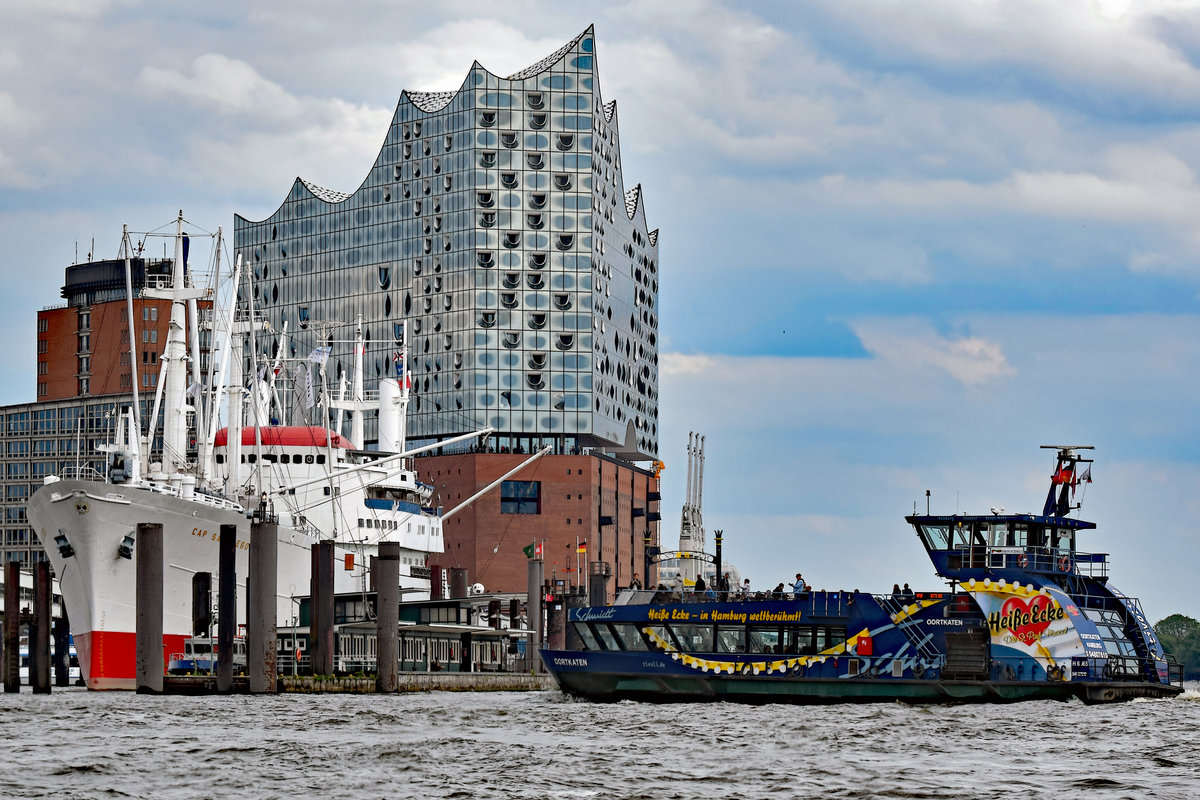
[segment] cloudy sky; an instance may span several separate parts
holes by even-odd
[[[1200,374],[1200,183],[1200,3],[1193,0],[811,0],[807,2],[438,2],[144,3],[131,0],[7,0],[0,35],[0,301],[9,341],[0,358],[0,404],[34,400],[34,310],[57,301],[65,267],[94,246],[96,257],[115,257],[122,223],[143,231],[170,221],[178,209],[203,229],[231,231],[234,212],[256,220],[273,212],[297,175],[334,190],[354,191],[374,160],[401,90],[455,90],[474,60],[502,75],[536,62],[594,22],[602,95],[619,103],[625,179],[643,184],[647,217],[660,232],[662,356],[661,440],[668,542],[676,537],[689,429],[707,435],[705,522],[726,532],[727,556],[761,587],[802,572],[817,587],[882,590],[897,581],[939,588],[904,518],[931,491],[934,512],[1039,511],[1053,463],[1043,444],[1095,444],[1094,482],[1083,497],[1084,517],[1100,523],[1081,548],[1111,554],[1113,583],[1142,599],[1151,620],[1179,611],[1199,618],[1200,436],[1196,400]]]

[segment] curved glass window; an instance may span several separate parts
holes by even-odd
[[[487,168],[495,167],[497,160],[497,153],[493,151],[484,150],[480,152],[480,166]]]
[[[572,184],[571,176],[568,174],[556,174],[553,179],[555,188],[562,190],[567,190],[571,188]]]
[[[548,254],[544,252],[536,252],[531,254],[529,259],[531,267],[537,269],[544,268],[547,262]]]
[[[538,170],[542,169],[545,165],[544,155],[540,153],[529,153],[526,157],[527,164],[530,169]]]
[[[555,347],[560,350],[567,350],[571,349],[574,343],[574,334],[559,334],[556,338]]]
[[[490,268],[495,266],[495,261],[494,254],[490,251],[477,251],[477,263],[479,267],[486,268]]]
[[[532,193],[529,197],[529,204],[532,209],[540,209],[544,208],[546,204],[547,196],[545,193]]]
[[[520,332],[506,332],[502,338],[502,343],[506,348],[513,349],[520,345]]]
[[[517,132],[507,131],[502,133],[500,139],[503,146],[511,149],[517,147],[519,140]]]
[[[568,250],[573,246],[574,238],[574,234],[559,234],[556,238],[556,248],[559,250]]]
[[[544,107],[544,95],[540,92],[528,92],[526,95],[526,101],[529,108],[534,109],[540,109]]]
[[[547,314],[538,312],[540,313],[531,313],[528,317],[528,326],[532,329],[540,329],[544,328],[547,322]]]
[[[504,237],[503,243],[505,247],[512,249],[520,246],[521,240],[521,234],[518,232],[507,232]]]
[[[561,151],[566,151],[571,149],[574,143],[574,134],[563,134],[561,133],[556,136],[556,148]]]
[[[543,228],[545,223],[543,215],[539,213],[527,215],[527,225],[530,229],[539,230]]]
[[[478,323],[479,327],[490,328],[495,326],[496,318],[496,312],[492,311],[484,311],[479,314]]]
[[[495,111],[485,111],[480,111],[479,120],[480,127],[491,127],[495,125],[497,116]]]
[[[547,122],[547,114],[543,113],[532,113],[529,117],[529,127],[536,130],[544,128]]]

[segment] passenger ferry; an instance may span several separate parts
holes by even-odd
[[[564,646],[542,648],[542,659],[564,693],[595,700],[794,702],[998,702],[1076,698],[1090,704],[1143,698],[1168,698],[1182,693],[1182,667],[1166,655],[1138,601],[1110,583],[1106,554],[1084,551],[1084,541],[1096,524],[1068,516],[1077,484],[1090,481],[1091,460],[1079,454],[1091,447],[1057,447],[1057,464],[1042,514],[914,515],[907,517],[948,590],[871,594],[854,591],[807,591],[799,594],[746,596],[644,591],[623,591],[614,605],[573,608],[567,612]]]

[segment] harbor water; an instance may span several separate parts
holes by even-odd
[[[898,704],[809,706],[603,704],[570,701],[557,692],[465,693],[435,692],[398,695],[316,695],[164,697],[76,690],[0,696],[0,796],[97,798],[308,797],[417,798],[720,798],[991,798],[995,797],[1200,798],[1200,687],[1193,685],[1180,699],[1088,707],[1077,703],[1035,702],[1006,705],[915,707]]]

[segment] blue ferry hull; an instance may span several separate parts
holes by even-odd
[[[1179,695],[1180,687],[1160,684],[1081,681],[995,681],[895,678],[834,678],[777,676],[697,675],[667,668],[665,664],[649,666],[616,654],[545,650],[540,655],[564,694],[595,701],[694,702],[717,702],[815,704],[899,702],[918,704],[968,703],[1002,703],[1038,700],[1068,701],[1074,698],[1088,704],[1119,702],[1140,698],[1167,698]]]

